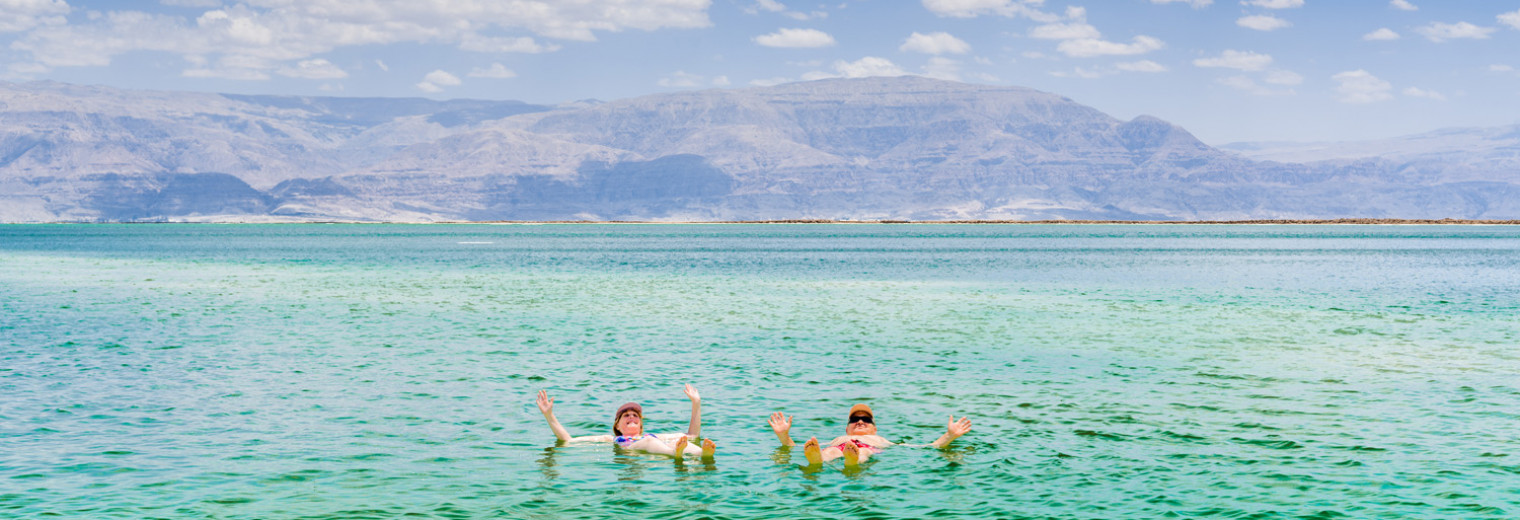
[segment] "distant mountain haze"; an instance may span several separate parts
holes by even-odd
[[[1061,96],[1023,88],[974,85],[915,77],[822,80],[758,88],[670,93],[609,102],[581,102],[555,107],[508,101],[289,97],[134,91],[43,82],[0,85],[0,221],[438,221],[471,220],[1048,219],[1202,220],[1290,218],[1520,218],[1520,127],[1439,132],[1381,143],[1347,145],[1240,143],[1220,149],[1207,146],[1176,125],[1146,115],[1125,122]]]

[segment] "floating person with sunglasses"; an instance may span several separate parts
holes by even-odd
[[[867,461],[872,455],[879,454],[883,448],[895,444],[878,435],[871,408],[865,404],[855,404],[849,411],[845,435],[831,441],[822,447],[816,437],[810,438],[804,445],[804,454],[811,466],[842,457],[846,466],[855,466]],[[931,447],[942,448],[969,431],[972,425],[967,416],[957,421],[952,414],[949,421],[947,432],[932,443]],[[793,418],[775,411],[768,421],[783,446],[795,446],[789,434]]]
[[[553,400],[543,389],[538,394],[537,405],[560,442],[610,442],[627,449],[672,456],[679,461],[685,456],[699,456],[705,459],[713,458],[715,443],[710,439],[704,439],[700,448],[690,445],[690,441],[698,437],[701,431],[700,395],[692,385],[688,384],[684,387],[685,395],[691,400],[692,408],[688,430],[684,433],[660,434],[646,433],[643,429],[642,406],[633,402],[623,404],[615,413],[612,427],[613,435],[600,435],[572,437],[553,414]]]

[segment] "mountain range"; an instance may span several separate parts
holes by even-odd
[[[126,90],[48,82],[0,85],[0,222],[75,221],[419,221],[496,220],[1043,219],[1199,220],[1339,218],[1520,218],[1520,127],[1444,131],[1382,143],[1324,144],[1238,143],[1215,149],[1182,128],[1149,115],[1123,121],[1055,94],[1017,87],[975,85],[914,77],[821,80],[768,87],[680,92],[606,102],[587,101],[551,106],[505,101],[259,96]]]

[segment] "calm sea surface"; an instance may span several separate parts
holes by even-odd
[[[795,518],[1517,518],[1520,507],[1520,227],[1429,226],[440,225],[0,225],[0,517],[139,518]],[[605,434],[618,403],[640,400],[652,431],[684,431],[689,406],[679,387],[689,381],[703,393],[704,433],[720,445],[713,465],[624,452],[605,446],[558,446],[532,401],[537,389],[550,390],[560,419],[574,435]],[[947,450],[894,446],[859,471],[802,469],[802,453],[780,450],[764,419],[773,410],[795,414],[794,438],[838,436],[846,409],[857,401],[873,405],[882,434],[896,442],[925,444],[939,436],[950,414],[971,416],[975,428]]]

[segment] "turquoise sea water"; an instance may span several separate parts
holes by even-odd
[[[1476,226],[400,225],[27,225],[0,229],[0,517],[141,518],[800,518],[1515,518],[1520,508],[1520,228]],[[705,434],[720,444],[715,463],[682,463],[601,446],[558,446],[532,402],[536,390],[550,389],[561,421],[576,435],[603,434],[618,403],[640,400],[652,431],[683,431],[689,407],[679,387],[688,381],[702,390]],[[764,419],[773,410],[795,414],[794,438],[841,434],[844,412],[855,402],[870,402],[886,438],[926,444],[943,432],[949,414],[970,415],[974,430],[945,450],[894,446],[859,471],[801,469],[802,455],[779,448]]]

